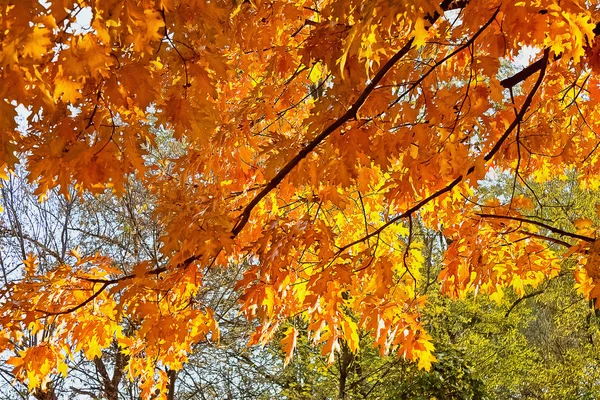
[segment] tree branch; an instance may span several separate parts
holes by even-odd
[[[563,276],[566,274],[563,272],[559,273],[559,274],[548,280],[544,288],[530,293],[516,300],[509,308],[505,314],[505,318],[507,318],[513,309],[519,304],[523,301],[529,298],[542,294],[548,289],[554,278],[558,278]]]
[[[541,294],[545,292],[546,288],[535,291],[524,296],[516,300],[510,307],[505,314],[505,318],[507,318],[513,309],[519,304],[523,301],[527,299]]]
[[[491,214],[481,213],[477,213],[475,214],[483,218],[491,218],[511,220],[534,225],[544,228],[552,232],[560,235],[569,237],[591,243],[596,239],[585,236],[565,231],[541,222],[530,220],[525,218],[506,215]]]
[[[505,88],[511,88],[515,86],[526,79],[545,66],[546,62],[543,57],[532,64],[526,67],[522,70],[510,77],[504,79],[499,83]],[[544,50],[547,51],[548,49]]]
[[[279,171],[276,175],[248,204],[244,209],[237,223],[232,230],[232,236],[236,237],[246,225],[252,211],[260,202],[267,195],[280,184],[285,177],[309,154],[328,137],[349,120],[355,118],[358,111],[375,87],[393,66],[405,55],[411,50],[414,38],[411,38],[378,72],[353,104],[343,115],[330,125],[307,145]]]
[[[174,400],[175,398],[175,387],[177,376],[177,371],[175,370],[169,369],[167,373],[168,375],[169,380],[168,385],[168,389],[167,400]]]
[[[568,248],[572,247],[573,245],[567,242],[551,237],[539,234],[538,234],[521,229],[518,232],[526,235],[532,237],[551,242]]]
[[[512,76],[504,79],[499,83],[505,88],[511,88],[515,86],[521,82],[525,80],[543,67],[544,62],[542,58],[531,64]],[[600,22],[596,24],[596,25],[593,31],[596,37],[600,35]],[[562,54],[554,55],[554,61],[559,60],[562,56]],[[589,38],[590,44],[595,38]],[[545,50],[545,52],[549,50],[547,47]]]
[[[88,298],[79,304],[65,310],[53,312],[53,311],[42,310],[40,309],[35,309],[35,311],[48,315],[62,315],[71,313],[80,309],[91,302],[101,294],[111,283],[104,283],[99,290],[95,292]]]

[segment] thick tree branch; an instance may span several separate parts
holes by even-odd
[[[545,62],[544,57],[526,67],[522,70],[510,77],[504,79],[499,83],[505,88],[511,88],[524,81],[529,77],[546,66],[544,65],[548,62]]]
[[[137,276],[134,274],[129,274],[117,278],[111,279],[90,278],[84,277],[78,277],[78,279],[88,282],[95,283],[99,283],[103,284],[110,285],[116,284],[123,281],[135,278]],[[147,272],[143,275],[147,276],[154,275],[158,275],[162,273],[167,271],[167,267],[160,267]],[[187,266],[200,257],[194,256],[187,259],[182,263],[177,266]]]
[[[544,288],[538,290],[530,293],[516,300],[509,308],[505,314],[505,318],[507,318],[515,307],[523,301],[529,298],[531,298],[544,293],[549,287],[555,278],[559,278],[566,275],[566,272],[562,272],[560,273],[554,277],[549,279],[546,284]]]
[[[96,368],[96,370],[99,374],[102,380],[103,385],[103,389],[107,397],[111,398],[110,393],[106,393],[111,391],[112,388],[111,381],[104,363],[100,357],[96,356],[93,361]]]
[[[543,67],[544,62],[542,58],[529,65],[522,70],[511,76],[502,80],[500,83],[505,88],[511,88],[522,82],[539,70]],[[597,38],[600,34],[600,23],[597,23],[593,31]],[[554,60],[560,59],[562,55],[555,55]],[[591,37],[590,42],[595,39]],[[546,48],[545,51],[549,51]]]
[[[573,246],[573,245],[569,243],[559,239],[539,234],[538,234],[521,229],[518,232],[528,236],[547,241],[569,248]]]
[[[174,400],[175,398],[175,388],[177,376],[177,371],[170,369],[169,369],[167,374],[169,379],[168,385],[168,389],[167,400]]]
[[[101,288],[90,297],[81,303],[77,305],[62,311],[54,312],[38,309],[34,310],[48,315],[64,315],[75,311],[83,307],[92,301],[102,293],[107,288],[112,285],[114,285],[123,281],[135,278],[136,274],[129,274],[117,278],[111,279],[90,278],[84,277],[76,277],[79,279],[88,282],[102,284]],[[201,257],[196,255],[187,258],[176,266],[185,268]],[[167,271],[167,267],[160,267],[149,271],[144,274],[145,276],[158,275]]]

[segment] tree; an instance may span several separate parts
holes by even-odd
[[[566,259],[557,275],[536,287],[524,287],[519,283],[498,291],[489,299],[479,296],[470,296],[460,301],[450,302],[442,297],[430,297],[430,312],[438,316],[427,328],[434,337],[444,337],[454,345],[465,349],[466,358],[493,398],[509,399],[516,398],[540,399],[575,398],[591,399],[599,397],[598,372],[599,362],[595,349],[598,336],[597,311],[580,291],[569,290],[578,286],[575,259]],[[584,221],[597,221],[597,211],[594,205],[599,193],[579,185],[577,173],[572,172],[563,179],[540,183],[526,176],[520,184],[515,182],[514,177],[506,174],[480,190],[481,197],[496,198],[507,193],[518,195],[528,193],[533,196],[533,204],[527,212],[541,221],[552,221],[554,227],[575,232]],[[564,242],[557,240],[548,243],[555,251],[567,247]]]
[[[260,1],[96,0],[42,2],[27,0],[4,4],[1,13],[0,165],[8,175],[21,160],[40,196],[55,187],[69,200],[72,185],[81,197],[89,193],[123,196],[133,176],[156,202],[155,217],[163,229],[154,257],[147,255],[126,270],[105,253],[68,259],[49,271],[36,271],[34,259],[27,260],[25,275],[2,290],[0,350],[16,351],[24,331],[44,332],[45,341],[20,351],[11,361],[15,375],[32,387],[45,384],[58,370],[69,351],[76,350],[93,359],[115,343],[128,358],[125,375],[140,382],[143,397],[166,396],[172,371],[180,370],[196,342],[218,340],[219,332],[211,307],[196,299],[208,274],[231,265],[248,265],[237,287],[243,292],[241,310],[258,325],[250,343],[268,343],[284,323],[290,324],[283,339],[289,360],[293,354],[301,321],[313,344],[322,343],[331,363],[343,346],[356,353],[361,333],[369,333],[382,354],[393,352],[427,370],[435,360],[431,339],[420,318],[427,301],[417,286],[425,270],[422,241],[413,230],[417,223],[447,238],[443,269],[438,278],[446,295],[463,296],[469,292],[496,294],[511,285],[520,296],[528,288],[558,276],[563,259],[575,260],[574,274],[580,290],[593,302],[600,292],[595,220],[580,219],[572,231],[530,214],[536,193],[479,199],[479,182],[507,172],[518,183],[531,176],[539,183],[574,173],[584,190],[598,187],[598,71],[600,67],[600,9],[584,0],[521,2],[439,0],[423,1]],[[183,150],[176,156],[161,151],[154,124],[175,130],[169,145]],[[530,55],[531,63],[506,77],[501,61],[520,62]],[[22,129],[16,129],[16,108],[29,110]],[[125,320],[136,321],[127,332],[119,328]]]
[[[126,270],[136,263],[144,252],[149,256],[147,243],[140,245],[139,237],[145,237],[150,244],[157,235],[157,227],[146,211],[149,200],[140,190],[144,188],[131,184],[127,184],[127,195],[117,200],[109,196],[79,198],[74,196],[67,200],[54,190],[46,194],[46,200],[40,204],[20,171],[15,171],[0,189],[2,205],[6,211],[0,216],[0,242],[2,246],[2,267],[3,286],[20,279],[26,271],[21,268],[22,260],[27,260],[25,268],[36,268],[41,273],[49,272],[75,255],[82,257],[90,256],[100,251],[105,254],[110,254],[114,261]],[[2,370],[6,392],[2,399],[14,398],[17,394],[23,396],[27,393],[40,400],[58,399],[68,395],[87,395],[94,398],[98,396],[108,399],[135,399],[133,395],[126,397],[128,381],[124,380],[123,369],[127,361],[126,356],[120,352],[114,341],[110,347],[91,360],[77,355],[67,360],[63,370],[41,389],[33,387],[14,385],[15,378],[7,368]],[[33,329],[15,345],[13,357],[28,348],[44,342],[52,328],[48,327],[38,333]],[[123,320],[122,329],[127,329],[128,322]],[[2,362],[6,363],[7,354],[2,354]],[[72,372],[66,377],[67,367]],[[74,249],[71,255],[67,249]]]
[[[429,371],[419,370],[415,364],[393,355],[381,357],[371,344],[368,335],[363,335],[360,350],[352,354],[344,344],[338,357],[332,365],[327,365],[327,358],[321,354],[320,349],[307,341],[305,336],[301,335],[298,339],[297,355],[279,377],[277,382],[281,387],[282,397],[292,400],[309,399],[454,399],[460,400],[486,399],[483,381],[475,377],[475,371],[467,363],[465,354],[458,347],[442,343],[435,336],[433,339],[436,346],[435,356],[438,360]]]

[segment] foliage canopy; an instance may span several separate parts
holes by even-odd
[[[105,254],[82,257],[77,250],[49,271],[40,271],[35,257],[25,260],[25,273],[3,288],[0,306],[0,349],[18,352],[10,361],[17,376],[31,387],[44,387],[52,373],[67,373],[63,359],[76,351],[93,360],[116,340],[127,356],[127,376],[141,379],[144,397],[167,390],[167,370],[179,370],[196,342],[218,339],[219,331],[212,310],[198,298],[205,278],[214,270],[235,264],[247,266],[237,286],[242,293],[242,311],[258,324],[251,343],[267,343],[285,323],[284,345],[290,358],[296,345],[299,322],[331,358],[345,346],[354,352],[360,344],[359,333],[368,331],[382,354],[392,351],[428,370],[435,359],[431,339],[419,318],[427,297],[417,288],[424,271],[423,243],[415,232],[415,225],[442,232],[449,242],[438,279],[445,294],[457,297],[474,291],[499,298],[508,286],[522,297],[528,289],[560,274],[562,260],[571,257],[578,290],[592,300],[600,295],[599,245],[594,217],[576,219],[572,230],[538,218],[541,201],[534,190],[483,199],[477,190],[482,181],[507,173],[515,184],[540,183],[574,174],[583,191],[600,187],[600,84],[600,9],[592,2],[580,0],[551,1],[371,0],[252,1],[106,0],[20,0],[1,3],[0,166],[6,175],[22,162],[41,197],[55,186],[68,198],[72,186],[79,192],[125,194],[128,181],[140,182],[148,191],[164,234],[155,244],[167,261],[164,265],[149,257],[132,265],[120,265]],[[25,333],[43,338],[35,346],[19,347]],[[157,126],[172,129],[173,136],[157,135]],[[18,128],[16,107],[27,110]]]

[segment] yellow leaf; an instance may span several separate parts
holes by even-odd
[[[489,296],[491,300],[497,302],[495,303],[500,304],[502,299],[504,295],[503,289],[499,286],[497,288],[496,286],[496,291]]]
[[[90,360],[92,360],[96,357],[101,357],[102,355],[102,350],[97,338],[95,335],[85,344],[84,349],[84,353],[86,357]]]
[[[318,84],[320,79],[322,78],[323,72],[323,65],[319,62],[315,63],[311,69],[308,77],[310,81],[314,84]]]
[[[359,343],[360,339],[358,333],[358,328],[355,322],[348,317],[347,317],[342,321],[342,325],[344,333],[346,339],[346,343],[352,352],[356,352],[359,347]]]
[[[295,327],[290,327],[285,334],[285,337],[281,341],[282,346],[283,344],[283,349],[286,355],[284,365],[288,365],[292,358],[297,342],[297,338],[298,332]]]
[[[423,369],[427,371],[431,370],[432,363],[437,361],[437,358],[430,352],[422,352],[419,357],[418,362],[418,367],[419,369]]]
[[[58,366],[58,371],[62,376],[66,378],[68,373],[68,368],[67,364],[61,361],[59,361]]]
[[[592,225],[593,227],[593,221],[589,219],[585,218],[579,218],[581,219],[576,219],[573,224],[577,230],[580,230],[590,228]]]
[[[345,40],[344,52],[343,53],[339,60],[338,60],[340,67],[341,78],[344,79],[344,70],[349,51],[355,38],[357,33],[357,29],[351,28],[351,31],[348,36]]]
[[[56,101],[61,98],[63,102],[72,104],[76,103],[78,99],[82,97],[80,90],[82,86],[80,83],[67,79],[60,77],[55,80],[55,88],[53,96]]]
[[[426,43],[426,39],[428,35],[428,31],[425,28],[425,20],[419,17],[415,22],[414,27],[413,33],[414,39],[414,45],[418,48],[423,47]]]
[[[23,53],[25,56],[29,56],[35,59],[39,59],[43,57],[47,52],[52,43],[48,37],[51,32],[48,28],[36,26],[33,31],[28,37],[24,45],[23,49]]]
[[[25,270],[27,275],[30,276],[34,275],[36,273],[38,261],[37,262],[37,257],[35,257],[33,253],[29,253],[26,258],[23,262],[25,266]]]

